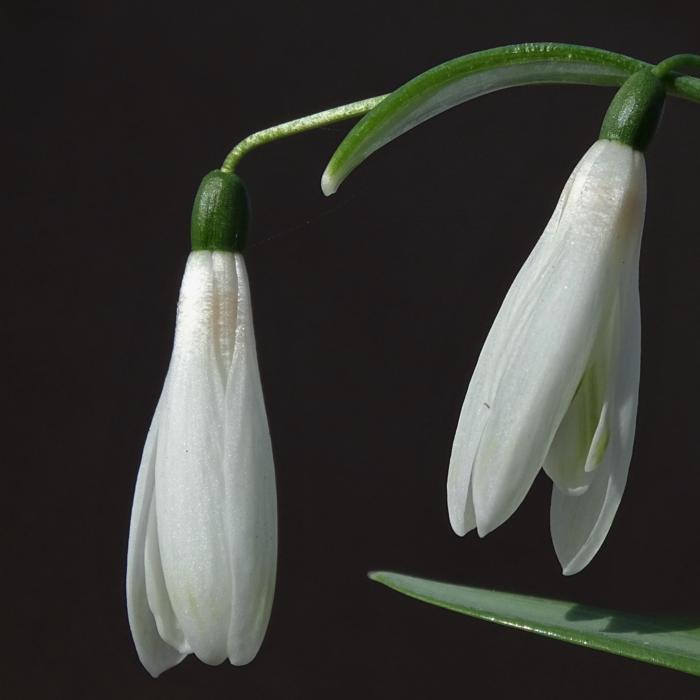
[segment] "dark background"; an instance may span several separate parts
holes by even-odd
[[[484,540],[452,535],[443,494],[451,441],[466,386],[488,328],[513,277],[545,225],[568,173],[595,138],[612,89],[538,86],[503,92],[453,109],[374,155],[328,200],[319,191],[320,172],[349,125],[337,125],[271,145],[247,157],[239,169],[253,199],[254,221],[248,252],[260,363],[276,460],[280,529],[279,574],[273,617],[261,652],[249,667],[208,667],[192,657],[154,681],[138,663],[127,624],[123,582],[132,492],[144,439],[168,363],[179,284],[188,249],[189,215],[197,183],[244,135],[268,125],[392,89],[422,70],[463,53],[519,41],[552,40],[596,45],[655,62],[678,51],[700,51],[698,3],[596,3],[549,2],[400,4],[322,3],[3,3],[3,286],[2,358],[6,409],[2,445],[6,595],[2,682],[8,698],[251,698],[507,696],[547,698],[696,697],[700,681],[690,676],[480,622],[410,600],[366,580],[365,572],[377,568],[633,611],[699,614],[698,594],[698,298],[700,105],[669,100],[660,132],[648,155],[649,200],[641,267],[643,362],[637,438],[627,491],[610,534],[596,559],[576,577],[562,578],[549,538],[550,481],[542,474],[515,516]]]

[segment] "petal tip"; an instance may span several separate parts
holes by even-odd
[[[456,535],[460,537],[464,537],[470,530],[465,523],[463,518],[459,518],[455,517],[450,513],[449,519],[451,528]]]
[[[483,539],[495,529],[495,527],[491,525],[491,523],[486,524],[482,523],[478,523],[477,528],[476,527],[478,536]]]
[[[562,575],[566,577],[572,576],[582,571],[591,561],[595,553],[588,556],[583,555],[580,551],[571,556],[565,556],[564,553],[559,551],[555,544],[555,552],[560,565],[562,569]]]
[[[475,523],[470,493],[467,494],[466,501],[464,496],[457,495],[448,488],[447,506],[449,523],[454,533],[460,537],[462,537],[475,528]]]
[[[257,654],[257,648],[254,652],[250,652],[230,657],[229,656],[229,661],[232,666],[238,667],[247,665],[252,662]]]
[[[484,511],[482,506],[482,509],[476,511],[476,528],[480,539],[485,537],[501,525],[510,515],[509,513],[505,518],[501,517],[501,513],[490,509]]]
[[[137,650],[141,663],[150,676],[155,679],[159,677],[166,671],[178,665],[188,654],[179,654],[175,649],[168,649],[164,652],[161,650],[151,649],[149,654],[149,650]]]
[[[566,577],[572,576],[580,572],[583,567],[573,565],[570,563],[562,566],[562,575]]]
[[[559,561],[562,568],[562,575],[567,577],[572,576],[582,571],[590,562],[597,551],[587,556],[581,556],[580,553],[567,561],[563,561],[560,557]]]
[[[231,665],[236,666],[243,666],[247,665],[253,661],[257,655],[262,645],[264,634],[264,630],[262,634],[254,635],[249,638],[237,640],[235,642],[229,641],[228,650],[228,659]]]

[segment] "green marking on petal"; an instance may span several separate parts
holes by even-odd
[[[558,428],[545,461],[544,470],[561,489],[570,493],[584,493],[592,479],[592,473],[601,463],[605,456],[611,433],[608,411],[609,355],[607,346],[608,332],[597,342],[588,366],[583,374],[568,408]]]
[[[604,410],[605,388],[607,371],[603,371],[598,362],[593,361],[585,371],[572,403],[579,402],[579,406],[574,409],[579,422],[577,457],[583,465],[592,462],[594,469],[600,462],[604,454],[610,430],[604,429],[601,435],[606,439],[594,442],[601,420],[605,422]],[[592,450],[594,454],[591,459]]]
[[[610,430],[606,428],[602,437],[602,439],[598,445],[596,445],[595,451],[593,454],[593,466],[596,467],[601,463],[608,446],[610,435]],[[586,471],[590,471],[587,467]]]
[[[607,413],[608,413],[608,407],[606,403],[602,408],[599,424],[593,437],[584,468],[585,473],[593,472],[601,463],[606,453],[610,438],[611,432],[609,425]]]

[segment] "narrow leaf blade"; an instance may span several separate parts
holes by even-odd
[[[700,628],[697,620],[685,620],[638,616],[574,603],[450,584],[389,572],[371,572],[370,578],[410,597],[466,615],[546,636],[551,638],[608,652],[700,676]]]
[[[621,85],[632,73],[649,64],[618,54],[584,46],[546,43],[530,43],[497,48],[470,54],[449,61],[424,72],[393,92],[365,116],[349,133],[332,156],[322,178],[322,188],[326,196],[334,193],[343,180],[369,155],[387,143],[426,120],[461,103],[504,88],[541,83],[564,83],[609,86]]]

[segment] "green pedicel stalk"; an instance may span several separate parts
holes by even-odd
[[[244,155],[254,148],[281,138],[364,114],[378,104],[385,96],[380,96],[352,103],[294,120],[254,133],[242,141],[229,153],[220,169],[212,171],[203,178],[194,201],[191,228],[191,246],[193,251],[201,250],[241,252],[245,245],[250,219],[249,199],[243,182],[233,171]]]
[[[233,148],[226,158],[221,169],[225,172],[233,172],[242,158],[250,151],[260,146],[282,138],[363,115],[378,105],[387,95],[382,95],[351,103],[286,122],[254,133],[243,140]]]
[[[679,54],[670,57],[659,63],[653,70],[654,74],[661,78],[669,78],[670,73],[690,68],[700,71],[700,55],[690,54]],[[685,83],[681,81],[681,86]],[[679,77],[675,76],[676,80]],[[673,80],[672,76],[670,79]]]

